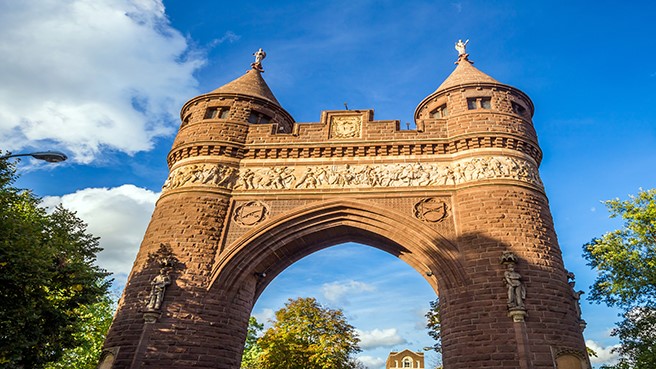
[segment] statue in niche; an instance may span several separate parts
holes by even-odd
[[[159,273],[151,282],[151,289],[150,294],[146,308],[151,311],[155,310],[159,310],[163,301],[165,291],[167,286],[171,284],[171,279],[169,275],[169,268],[165,267],[161,268]]]
[[[508,290],[508,299],[507,304],[509,308],[517,308],[524,309],[524,301],[526,297],[526,290],[524,285],[521,280],[521,275],[515,271],[515,263],[508,263],[506,272],[504,274],[504,280],[507,286]]]
[[[574,299],[575,303],[575,307],[576,315],[579,320],[581,320],[582,315],[580,302],[580,298],[585,292],[581,290],[577,291],[576,292],[575,285],[575,277],[574,273],[570,272],[569,271],[567,275],[568,279],[568,284],[570,287],[573,300]]]
[[[526,290],[519,273],[514,270],[518,260],[515,254],[509,251],[504,251],[500,259],[501,264],[507,265],[507,269],[504,273],[504,281],[507,287],[507,296],[508,298],[507,303],[509,310],[525,310],[524,303],[526,295]]]

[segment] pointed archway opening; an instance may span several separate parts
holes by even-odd
[[[408,349],[419,352],[435,343],[427,333],[425,315],[429,307],[429,302],[436,299],[435,290],[415,269],[397,257],[379,249],[360,243],[349,242],[328,247],[305,257],[290,266],[273,279],[261,294],[254,306],[252,313],[260,323],[265,323],[265,329],[270,326],[269,320],[274,318],[274,312],[283,307],[288,300],[300,297],[314,297],[325,307],[343,310],[349,323],[356,328],[360,337],[362,351],[355,356],[367,367],[373,369],[384,368],[386,359],[390,352]],[[437,362],[438,358],[434,351],[426,351],[425,360],[427,366]]]

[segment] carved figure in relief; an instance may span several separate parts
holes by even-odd
[[[306,171],[298,181],[294,187],[294,188],[298,188],[302,186],[304,187],[302,188],[316,188],[318,183],[318,181],[312,168],[307,168]]]
[[[168,268],[162,268],[159,273],[151,282],[151,289],[149,298],[146,306],[148,310],[159,310],[163,301],[165,291],[167,286],[171,284],[171,279],[168,273]]]
[[[455,173],[453,168],[450,167],[452,166],[447,165],[445,169],[444,185],[446,185],[450,182],[455,185],[456,183],[455,177]]]
[[[515,271],[514,267],[515,267],[514,263],[508,263],[506,272],[504,274],[504,279],[508,289],[508,299],[507,303],[509,308],[524,308],[524,300],[526,297],[526,290],[521,280],[521,275]]]

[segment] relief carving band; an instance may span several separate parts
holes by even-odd
[[[333,116],[331,120],[330,131],[330,138],[356,138],[360,137],[361,128],[362,122],[362,118],[359,114],[358,116]]]
[[[418,202],[414,207],[414,216],[419,219],[423,221],[430,222],[438,222],[444,219],[447,215],[447,206],[446,202],[436,198],[427,198]]]
[[[219,164],[194,164],[188,166],[180,167],[172,170],[163,186],[163,190],[173,189],[187,185],[207,185],[226,188],[228,189],[232,188],[239,171],[235,168]]]
[[[462,159],[447,163],[418,163],[371,164],[309,165],[258,167],[243,167],[239,170],[233,167],[220,164],[192,164],[172,170],[162,189],[169,190],[187,186],[207,186],[232,190],[271,190],[366,188],[445,186],[461,184],[480,180],[499,179],[514,179],[542,187],[536,165],[530,160],[503,156],[488,156],[484,157]]]
[[[243,226],[252,226],[257,224],[264,220],[269,215],[269,210],[267,205],[259,201],[251,201],[236,207],[233,218],[235,222]]]

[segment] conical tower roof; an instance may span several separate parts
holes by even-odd
[[[435,92],[441,91],[459,85],[481,83],[488,83],[501,84],[501,83],[488,75],[482,72],[473,66],[473,62],[468,59],[468,54],[462,54],[456,62],[457,66],[453,72],[447,78],[438,88]]]
[[[211,93],[227,93],[247,95],[263,99],[268,101],[280,107],[280,104],[271,91],[261,74],[262,72],[261,66],[257,67],[255,62],[253,68],[247,71],[244,75],[220,87]]]

